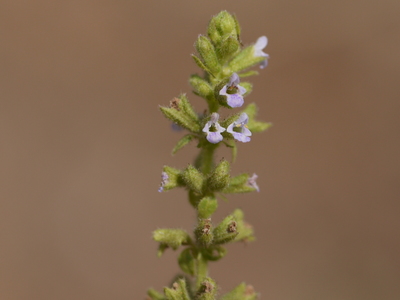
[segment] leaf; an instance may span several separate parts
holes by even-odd
[[[175,147],[173,148],[172,153],[173,154],[175,154],[181,149],[185,146],[192,141],[193,137],[193,135],[189,134],[184,136],[177,142],[177,143]]]
[[[185,248],[181,253],[178,258],[178,262],[180,267],[182,271],[190,275],[194,276],[195,274],[196,263],[195,259],[192,254],[192,249],[190,248]]]

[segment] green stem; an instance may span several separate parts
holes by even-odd
[[[206,260],[203,258],[201,253],[199,253],[198,256],[197,260],[196,273],[196,289],[199,289],[201,285],[204,280],[208,275],[207,260]]]
[[[218,112],[219,108],[219,103],[214,99],[208,101],[208,106],[210,114],[214,112]]]
[[[214,144],[208,143],[204,145],[200,152],[197,158],[196,159],[195,165],[204,175],[208,175],[213,170],[214,166],[214,152],[215,150],[218,146],[218,144]]]

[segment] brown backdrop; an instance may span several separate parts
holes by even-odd
[[[156,107],[185,91],[199,111],[204,107],[200,99],[191,94],[187,80],[189,75],[199,71],[190,58],[197,35],[205,32],[209,17],[224,9],[237,14],[243,28],[242,40],[252,44],[260,35],[268,35],[270,43],[266,49],[271,57],[269,66],[254,81],[254,91],[245,101],[256,101],[260,107],[260,118],[275,123],[268,133],[255,136],[250,144],[241,144],[234,172],[257,172],[261,193],[229,197],[229,202],[221,202],[215,221],[239,206],[256,229],[257,242],[246,245],[230,245],[227,257],[211,266],[211,275],[222,285],[221,293],[244,281],[252,283],[264,299],[318,299],[363,300],[400,299],[399,180],[399,140],[400,2],[396,0],[369,1],[137,1],[4,1],[0,3],[0,104],[1,186],[0,298],[29,300],[66,299],[144,299],[147,287],[163,288],[177,272],[176,253],[169,251],[160,260],[156,256],[156,244],[151,239],[151,230],[162,227],[179,227],[192,230],[195,215],[186,202],[184,191],[157,193],[162,165],[182,167],[192,160],[197,150],[193,145],[172,158],[170,151],[182,134],[173,132]]]

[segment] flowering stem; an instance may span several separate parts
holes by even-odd
[[[210,114],[214,112],[218,112],[219,106],[218,102],[214,100],[215,101],[208,101],[209,110]]]
[[[208,267],[207,260],[206,260],[202,257],[201,253],[199,253],[196,264],[197,264],[195,278],[196,276],[196,288],[199,288],[206,277],[207,277],[208,273]]]
[[[214,153],[216,149],[218,146],[218,144],[214,144],[208,143],[207,144],[204,148],[202,148],[197,158],[196,159],[196,166],[204,175],[208,175],[212,170],[214,166]]]

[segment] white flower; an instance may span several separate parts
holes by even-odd
[[[244,102],[243,96],[246,92],[245,88],[239,85],[240,81],[239,76],[235,73],[233,73],[230,78],[229,83],[226,85],[220,90],[219,95],[222,95],[227,97],[227,103],[229,106],[233,108],[242,106]]]
[[[219,114],[215,112],[211,114],[210,121],[207,122],[202,131],[206,133],[207,133],[206,139],[211,143],[215,144],[220,142],[221,140],[222,142],[223,137],[220,132],[224,132],[226,129],[220,126],[218,122],[219,116]],[[215,127],[213,128],[217,131],[210,131],[210,127]]]
[[[256,181],[258,177],[255,173],[251,176],[253,177],[248,178],[248,185],[256,189],[257,191],[258,192],[259,192],[259,188],[256,182]]]
[[[265,57],[265,60],[260,63],[260,68],[262,69],[266,67],[268,62],[269,55],[263,52],[262,50],[267,46],[268,42],[268,40],[266,36],[261,36],[256,42],[254,46],[254,56],[257,57]]]
[[[251,131],[247,128],[246,124],[248,123],[248,116],[246,113],[242,113],[239,117],[238,119],[228,126],[227,131],[227,132],[231,133],[236,140],[243,142],[248,142],[251,140],[250,137],[252,135]],[[239,129],[239,131],[234,131],[234,129]]]

